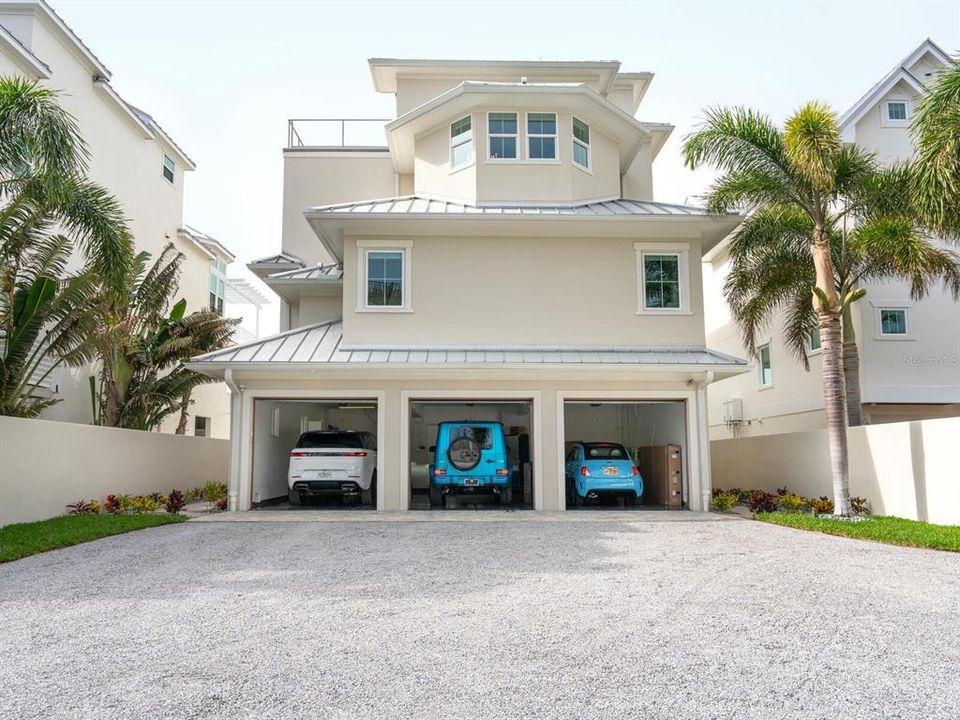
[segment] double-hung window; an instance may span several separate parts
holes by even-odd
[[[175,161],[165,154],[163,154],[162,170],[162,174],[165,179],[171,183],[174,183],[175,177]]]
[[[489,149],[488,158],[493,159],[517,159],[517,151],[518,120],[517,113],[501,112],[491,112],[488,116],[488,127]]]
[[[527,120],[528,160],[555,160],[557,156],[556,146],[557,134],[557,118],[555,113],[527,113]]]
[[[573,121],[573,136],[572,159],[574,164],[584,169],[590,170],[590,129],[588,125],[574,116]]]
[[[358,288],[357,307],[359,311],[375,312],[380,311],[410,311],[410,252],[413,245],[410,241],[357,240],[358,254]]]
[[[472,119],[469,115],[452,123],[450,127],[450,160],[451,170],[468,165],[474,161],[472,134]]]
[[[675,313],[688,314],[691,312],[689,282],[689,245],[682,243],[634,243],[637,256],[637,266],[639,301],[638,313],[643,314]]]

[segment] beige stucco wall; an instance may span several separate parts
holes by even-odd
[[[879,160],[886,163],[908,160],[914,156],[909,126],[900,127],[882,126],[882,115],[886,110],[885,101],[890,100],[906,100],[911,111],[918,93],[901,81],[857,122],[855,130],[855,142],[860,146],[876,152]]]
[[[960,454],[956,440],[960,437],[960,417],[850,428],[848,435],[850,458],[850,489],[852,495],[867,497],[875,514],[891,515],[943,524],[960,524],[960,476],[957,472]],[[771,492],[785,485],[790,491],[808,497],[833,496],[826,430],[803,432],[711,442],[711,455],[714,487],[758,488]]]
[[[302,326],[342,317],[343,307],[342,297],[338,295],[331,295],[327,296],[302,296],[298,304],[290,308],[295,315],[291,318],[294,327]]]
[[[693,509],[700,509],[704,490],[709,491],[708,475],[702,467],[701,443],[697,430],[697,393],[687,381],[693,377],[623,371],[570,371],[566,373],[522,371],[453,371],[440,369],[428,371],[390,372],[364,369],[351,373],[267,379],[248,372],[237,376],[243,395],[241,400],[243,429],[241,434],[239,470],[232,486],[239,510],[250,506],[255,458],[253,407],[255,399],[324,398],[366,399],[379,401],[378,474],[381,494],[379,508],[386,511],[407,509],[409,442],[405,442],[410,400],[443,399],[511,401],[524,399],[533,400],[532,422],[534,465],[540,487],[536,510],[563,510],[563,439],[559,428],[563,407],[560,393],[571,393],[594,400],[633,399],[683,400],[687,402],[688,485]]]
[[[331,261],[330,257],[325,253],[315,233],[308,225],[303,214],[307,208],[320,205],[388,197],[395,195],[394,174],[390,158],[387,152],[292,151],[287,149],[284,153],[282,235],[282,247],[305,261],[308,265]],[[272,243],[266,241],[261,254],[266,255],[277,250]]]
[[[633,238],[505,237],[415,237],[411,251],[411,312],[357,312],[357,248],[354,240],[345,242],[344,301],[344,342],[352,344],[399,344],[403,345],[464,343],[510,345],[548,344],[572,346],[608,345],[671,346],[704,346],[699,239],[689,239],[691,312],[638,316],[638,287],[637,258]]]
[[[209,481],[227,482],[229,441],[107,428],[80,424],[0,417],[0,434],[5,448],[16,448],[16,452],[4,452],[0,472],[0,525],[44,519],[66,513],[66,504],[82,499],[102,499],[109,494],[144,494],[197,487]]]
[[[619,150],[615,142],[592,126],[590,139],[591,167],[587,172],[572,163],[572,114],[557,111],[557,157],[555,161],[528,161],[525,111],[518,111],[518,158],[514,160],[494,160],[488,158],[487,110],[471,112],[475,163],[450,172],[449,124],[445,124],[417,138],[416,147],[414,184],[416,194],[459,199],[471,202],[552,202],[565,203],[620,197]],[[491,112],[512,109],[490,108]],[[555,112],[552,107],[543,111]]]

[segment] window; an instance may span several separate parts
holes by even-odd
[[[171,183],[173,183],[175,178],[175,162],[168,156],[164,153],[163,157],[162,170],[162,174],[165,179]]]
[[[898,308],[880,308],[880,323],[881,335],[886,336],[903,336],[907,335],[907,324],[906,309]]]
[[[543,159],[556,159],[556,113],[527,113],[528,159],[538,160]]]
[[[573,147],[572,156],[574,164],[586,169],[590,169],[590,126],[574,117],[573,120]]]
[[[209,293],[209,307],[214,310],[222,314],[224,305],[224,295],[226,264],[223,260],[216,258],[210,260]]]
[[[644,306],[649,309],[680,309],[679,255],[674,254],[657,255],[644,255],[643,261],[644,277]]]
[[[382,252],[370,251],[367,255],[367,306],[372,307],[403,307],[403,253],[399,251],[386,251]]]
[[[638,314],[674,313],[690,314],[690,308],[688,245],[681,243],[634,243],[637,255],[638,299]]]
[[[773,383],[772,376],[771,357],[769,343],[758,348],[760,383],[760,387],[770,387]]]
[[[470,164],[473,160],[472,124],[470,115],[458,120],[451,124],[451,138],[450,142],[451,148],[451,169],[457,168]]]
[[[887,110],[887,119],[893,121],[903,121],[907,120],[907,106],[905,101],[891,101],[886,104]]]
[[[209,437],[211,430],[211,420],[209,417],[195,416],[194,429],[194,435],[197,437]]]
[[[516,113],[493,112],[488,115],[489,159],[517,159],[517,144],[518,122]]]
[[[808,333],[807,340],[808,352],[814,352],[821,350],[821,340],[819,328],[813,328]]]
[[[357,300],[356,308],[358,312],[411,312],[411,256],[412,240],[390,240],[358,239],[356,243],[357,249]]]

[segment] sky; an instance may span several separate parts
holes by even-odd
[[[650,71],[656,75],[638,113],[639,119],[674,124],[676,128],[654,164],[654,200],[680,203],[703,192],[713,178],[710,170],[687,171],[680,158],[681,139],[695,128],[703,108],[718,105],[750,105],[780,121],[806,100],[819,99],[842,113],[928,36],[951,54],[960,50],[960,0],[895,2],[526,2],[456,2],[415,2],[153,1],[50,0],[52,6],[113,73],[112,84],[128,102],[148,111],[198,165],[185,184],[184,221],[219,239],[238,256],[229,275],[246,275],[242,263],[280,250],[283,153],[288,117],[393,117],[394,96],[374,93],[366,60],[371,57],[545,60],[619,60],[623,71]],[[263,329],[277,327],[269,318]]]

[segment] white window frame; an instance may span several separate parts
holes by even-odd
[[[758,376],[759,390],[765,390],[774,387],[774,379],[772,357],[772,344],[769,340],[757,346]],[[764,372],[762,356],[762,352],[765,348],[767,352],[768,358],[768,366],[770,378],[769,382],[764,382]]]
[[[555,110],[532,110],[525,112],[523,128],[524,132],[524,157],[527,162],[537,164],[560,164],[559,125],[559,113]],[[550,114],[554,115],[555,121],[554,120],[555,132],[552,134],[534,133],[529,133],[529,117],[534,114],[541,115],[546,114]],[[553,138],[555,155],[553,158],[531,158],[529,143],[532,138]]]
[[[913,110],[911,102],[907,98],[891,97],[884,100],[881,104],[881,127],[905,127],[909,125],[912,119]],[[892,104],[904,104],[906,115],[906,119],[891,119],[889,115],[889,106]]]
[[[450,173],[454,172],[471,166],[475,164],[476,156],[476,148],[474,142],[474,123],[472,114],[467,114],[451,122],[448,127]],[[459,147],[468,143],[471,143],[471,148],[470,159],[459,164],[454,164],[454,150]],[[456,136],[452,136],[452,129],[455,124],[461,122],[466,119],[470,119],[470,130]]]
[[[172,185],[175,184],[176,174],[176,162],[170,156],[162,152],[161,177]],[[172,177],[168,178],[166,175],[167,165],[168,160],[171,166],[170,170]]]
[[[575,116],[571,116],[571,139],[572,143],[571,152],[571,164],[581,170],[592,175],[592,129],[590,124],[580,119]],[[589,140],[586,143],[576,137],[575,132],[575,124],[578,122],[586,126]],[[576,160],[575,146],[579,146],[585,149],[587,154],[587,162],[586,166],[579,164]]]
[[[356,243],[357,251],[357,287],[356,312],[365,313],[409,313],[413,312],[411,300],[412,292],[411,280],[412,276],[412,257],[413,240],[374,240],[358,239]],[[367,256],[369,252],[401,252],[403,285],[401,292],[401,306],[371,306],[367,304],[367,275],[368,261]]]
[[[486,113],[486,123],[485,127],[487,136],[486,143],[486,161],[493,163],[504,163],[506,164],[520,162],[522,149],[521,138],[521,126],[522,116],[517,110],[491,110]],[[490,116],[493,114],[512,114],[516,116],[517,131],[515,134],[503,133],[490,133]],[[512,158],[497,158],[492,156],[491,149],[491,138],[509,138],[511,137],[515,138],[516,156]]]
[[[689,253],[690,247],[688,243],[649,243],[635,242],[634,246],[636,257],[637,315],[692,315],[690,283]],[[645,278],[644,257],[650,255],[674,255],[678,257],[678,264],[680,299],[679,308],[646,308],[645,303]]]
[[[912,333],[911,315],[910,311],[914,304],[911,300],[874,300],[870,302],[874,309],[875,331],[874,339],[880,341],[916,341],[915,337]],[[906,332],[902,334],[889,334],[883,332],[882,313],[886,310],[903,311]]]

